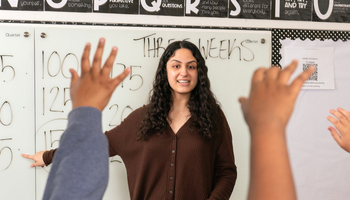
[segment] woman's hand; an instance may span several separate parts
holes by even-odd
[[[31,167],[35,167],[39,166],[44,167],[45,165],[44,161],[43,160],[43,155],[45,151],[40,151],[38,152],[34,155],[21,154],[22,157],[33,160],[34,161],[36,161],[29,166]]]
[[[329,126],[328,129],[336,142],[338,143],[338,145],[346,151],[350,153],[350,112],[347,111],[339,107],[338,109],[337,107],[337,111],[332,109],[331,108],[330,113],[336,117],[336,118],[329,116],[326,118],[336,127]]]

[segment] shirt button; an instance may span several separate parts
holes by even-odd
[[[173,137],[175,141],[176,137],[176,136]]]
[[[171,167],[174,167],[174,164],[172,162]]]
[[[172,194],[172,191],[169,191],[170,194]]]
[[[173,177],[170,177],[170,180],[173,180]]]
[[[172,150],[172,153],[175,153],[175,150]]]

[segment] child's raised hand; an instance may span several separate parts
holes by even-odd
[[[82,69],[81,77],[79,77],[76,71],[72,69],[70,71],[72,75],[71,84],[70,90],[73,109],[78,107],[85,106],[89,106],[94,107],[102,111],[109,101],[111,96],[115,89],[123,80],[130,72],[130,68],[125,69],[123,73],[118,76],[114,78],[110,78],[110,73],[115,59],[117,54],[117,47],[113,47],[109,56],[101,69],[102,56],[105,43],[105,39],[101,38],[98,45],[92,64],[90,64],[89,56],[91,47],[89,42],[85,47],[81,63],[81,71]]]
[[[329,126],[328,129],[336,142],[338,143],[338,145],[346,151],[350,153],[350,112],[347,111],[339,107],[338,109],[337,107],[337,111],[332,109],[330,111],[331,114],[336,117],[328,116],[327,115],[327,119],[336,127]]]
[[[261,68],[255,71],[252,80],[250,94],[248,98],[243,97],[239,98],[245,119],[253,135],[255,129],[277,128],[283,131],[293,111],[295,101],[303,84],[310,76],[313,72],[315,68],[310,68],[302,73],[289,84],[290,77],[295,70],[298,64],[297,60],[293,62],[282,70],[277,67],[272,67],[268,69],[264,68]]]

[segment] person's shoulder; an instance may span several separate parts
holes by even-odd
[[[225,119],[225,115],[223,110],[222,109],[220,104],[217,104],[216,107],[215,113],[217,116],[218,117],[224,117]]]

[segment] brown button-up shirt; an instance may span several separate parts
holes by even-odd
[[[205,139],[199,135],[195,129],[191,127],[191,118],[174,134],[169,124],[161,135],[154,135],[146,141],[137,141],[137,136],[140,124],[146,113],[146,108],[145,106],[134,111],[118,126],[106,133],[109,143],[109,148],[110,156],[118,155],[122,158],[127,170],[127,176],[131,200],[204,200],[208,199],[213,200],[228,200],[231,194],[236,181],[237,173],[234,158],[231,133],[225,117],[223,113],[217,117],[220,135],[210,140]]]
[[[136,140],[139,129],[140,122],[145,116],[146,108],[145,106],[136,110],[132,113],[118,126],[110,131],[106,132],[109,143],[110,156],[119,155],[123,160],[127,170],[131,200],[138,200],[142,199],[159,200],[167,199],[172,200],[204,200],[206,199],[225,200],[229,199],[236,181],[237,173],[234,159],[231,133],[227,122],[223,113],[219,117],[218,115],[220,135],[210,141],[200,136],[194,128],[190,128],[192,120],[191,118],[174,134],[169,124],[161,135],[155,135],[146,141],[140,141]]]

